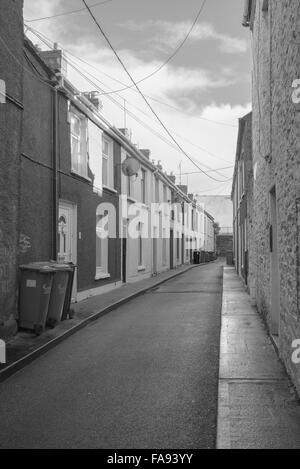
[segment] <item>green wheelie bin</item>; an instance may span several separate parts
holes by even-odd
[[[50,299],[54,275],[54,270],[46,263],[41,263],[37,264],[20,265],[20,277],[19,300],[19,327],[23,329],[29,329],[34,331],[38,336],[42,333],[45,327]]]

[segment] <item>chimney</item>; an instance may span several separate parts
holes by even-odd
[[[162,171],[163,167],[161,163],[161,161],[160,159],[157,163],[157,167],[160,171],[161,169]]]
[[[176,177],[173,173],[172,171],[169,175],[167,175],[169,179],[170,179],[173,184],[177,183],[176,182]]]
[[[56,73],[65,76],[67,75],[67,64],[63,51],[58,49],[58,44],[56,43],[54,44],[54,48],[53,50],[45,51],[38,51],[41,57],[48,66],[50,68]]]
[[[150,155],[151,153],[149,149],[140,149],[140,151],[149,161],[150,159]]]
[[[178,185],[177,187],[183,192],[187,195],[188,193],[188,186],[186,185]]]
[[[84,92],[83,95],[96,107],[98,111],[102,111],[103,107],[103,104],[99,97],[99,92],[97,91],[92,91],[90,92]]]
[[[132,134],[131,131],[130,132],[128,128],[119,128],[118,130],[129,140],[131,141]]]

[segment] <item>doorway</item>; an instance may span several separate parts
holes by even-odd
[[[75,205],[65,202],[60,201],[59,204],[58,229],[58,253],[57,258],[59,262],[71,262],[75,264],[77,263],[77,208]],[[71,301],[76,303],[77,297],[77,272],[75,268],[73,284],[72,297]]]

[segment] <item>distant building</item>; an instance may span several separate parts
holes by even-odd
[[[233,230],[233,208],[231,198],[230,196],[218,195],[196,195],[197,202],[204,205],[204,209],[212,215],[215,220],[215,222],[219,224],[220,230],[220,234],[232,234]]]
[[[249,263],[249,255],[253,256],[253,222],[253,175],[252,152],[252,113],[248,113],[245,117],[239,119],[239,127],[235,166],[232,190],[233,214],[234,244],[234,261],[237,272],[244,280],[245,284],[248,285]],[[254,279],[252,275],[250,283],[253,285]],[[251,272],[253,275],[252,268],[252,261],[251,264]]]

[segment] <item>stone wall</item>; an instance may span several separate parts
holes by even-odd
[[[299,110],[292,100],[292,82],[300,76],[299,44],[300,0],[270,0],[268,12],[262,11],[262,0],[257,0],[253,28],[253,91],[253,163],[254,175],[253,198],[254,239],[252,257],[252,266],[256,278],[255,295],[258,309],[264,316],[271,329],[271,294],[272,276],[269,233],[271,215],[270,210],[270,195],[273,188],[276,192],[279,265],[280,315],[279,320],[279,348],[280,354],[296,386],[300,392],[300,366],[292,363],[292,341],[300,337],[299,289],[299,273],[299,139],[298,131],[300,122]]]
[[[17,281],[18,250],[19,236],[18,222],[19,208],[19,184],[21,132],[23,105],[22,107],[23,95],[22,85],[23,69],[22,65],[23,57],[23,0],[1,0],[0,5],[0,33],[1,37],[0,50],[0,78],[6,85],[6,102],[0,103],[0,162],[1,166],[0,173],[0,337],[4,338],[14,332],[16,327],[15,319],[16,315]]]

